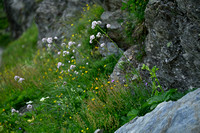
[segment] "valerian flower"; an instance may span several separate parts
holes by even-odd
[[[44,43],[48,40],[46,38],[42,38],[42,42]]]
[[[54,42],[53,41],[52,37],[48,37],[50,38],[47,38],[47,42],[50,43]]]
[[[100,38],[98,37],[101,37],[101,33],[99,31],[96,36],[96,37]]]
[[[32,109],[32,105],[30,104],[28,104],[27,107],[28,110],[31,110]]]
[[[112,26],[109,24],[107,24],[106,27],[109,28]]]
[[[60,62],[58,62],[57,67],[59,70],[60,66],[62,66],[62,63]]]
[[[102,47],[106,46],[105,45],[105,43],[103,43],[99,46]]]
[[[23,78],[19,78],[18,82],[21,83],[22,83],[22,81],[26,80]]]
[[[14,78],[16,82],[20,77],[18,76],[16,76]]]

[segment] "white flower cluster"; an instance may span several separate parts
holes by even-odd
[[[27,107],[28,110],[31,110],[33,106],[30,104],[28,104]]]
[[[107,24],[106,27],[109,28],[111,27],[111,24]]]
[[[49,98],[49,96],[45,98],[43,96],[40,100],[42,103],[44,100]]]
[[[16,82],[18,80],[19,83],[23,83],[21,82],[25,80],[25,79],[18,76],[15,76],[14,78]]]
[[[101,21],[93,21],[92,24],[91,28],[94,29],[95,29],[96,25],[98,25],[102,23]]]
[[[71,41],[69,42],[68,43],[69,48],[68,46],[69,50],[70,48],[73,44],[74,44],[76,43]]]
[[[14,109],[13,107],[11,110],[12,114],[15,113],[19,113],[19,111]]]
[[[92,43],[92,42],[95,38],[94,34],[93,36],[92,34],[90,37],[90,43]]]
[[[100,44],[100,47],[104,47],[105,45],[105,43]]]
[[[58,62],[57,66],[58,70],[61,66],[64,66],[64,64],[60,62]]]
[[[70,51],[63,51],[63,55],[64,57],[67,53],[68,56],[69,52]]]
[[[96,37],[100,38],[101,37],[101,33],[99,31],[96,36]]]
[[[71,70],[75,68],[76,66],[75,65],[71,65],[70,68]]]

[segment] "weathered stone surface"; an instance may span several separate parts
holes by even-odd
[[[138,117],[134,119],[117,130],[115,133],[199,133],[200,131],[200,88],[190,93],[175,102],[171,101],[167,102],[164,102],[160,104],[151,112],[142,117]]]
[[[115,11],[121,8],[122,4],[122,0],[96,0],[94,1],[103,6],[106,11]]]
[[[130,44],[126,43],[126,38],[125,27],[125,23],[128,16],[127,12],[120,11],[122,10],[120,9],[113,11],[106,11],[101,15],[101,19],[103,24],[101,24],[105,26],[105,27],[103,27],[104,29],[108,23],[109,24],[112,26],[107,30],[107,32],[110,37],[111,38],[116,42],[119,47],[125,49],[123,50],[128,49],[129,46],[130,48]]]
[[[11,34],[13,38],[15,38],[19,37],[26,29],[30,27],[33,21],[35,15],[35,11],[37,7],[35,0],[4,0],[4,4],[5,10],[8,18],[9,24],[10,22]]]
[[[112,74],[110,76],[111,80],[115,80],[116,81],[118,80],[121,84],[125,84],[127,81],[126,77],[128,74],[129,79],[127,80],[132,81],[136,79],[137,79],[138,75],[137,71],[139,71],[140,67],[141,67],[139,62],[135,58],[138,53],[139,53],[139,49],[137,45],[135,45],[133,46],[123,53],[123,55],[119,60],[114,69]]]
[[[159,79],[164,88],[178,88],[181,90],[200,86],[200,1],[192,0],[189,1],[185,0],[178,0],[174,1],[168,0],[163,1],[161,0],[151,0],[149,3],[145,12],[146,25],[149,33],[146,39],[146,52],[147,56],[145,59],[144,63],[149,65],[151,67],[156,66],[160,69],[157,73]]]
[[[121,54],[122,53],[124,52],[117,46],[117,44],[108,39],[108,38],[104,36],[100,38],[99,43],[102,44],[104,43],[105,44],[102,48],[100,45],[99,50],[100,54],[105,57],[109,55],[115,54],[117,56]]]

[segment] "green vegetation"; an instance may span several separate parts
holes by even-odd
[[[155,108],[161,101],[176,100],[185,94],[178,92],[175,89],[164,92],[161,91],[161,87],[156,77],[156,67],[150,69],[145,64],[143,68],[149,70],[152,79],[152,83],[144,83],[142,78],[138,75],[138,80],[122,85],[118,81],[110,80],[110,75],[120,56],[111,55],[105,58],[98,53],[99,45],[98,38],[89,43],[92,35],[97,35],[98,31],[107,36],[106,32],[97,25],[91,30],[91,24],[94,20],[98,21],[103,11],[102,7],[95,5],[91,6],[87,5],[84,12],[79,20],[71,24],[70,37],[62,39],[62,45],[58,47],[56,39],[49,37],[43,40],[44,44],[47,48],[37,50],[36,46],[38,30],[34,25],[29,29],[17,40],[9,44],[3,56],[3,66],[0,75],[0,132],[60,132],[75,133],[79,132],[88,133],[92,133],[97,129],[104,129],[105,132],[113,132],[125,123],[137,116],[141,116]],[[121,64],[122,69],[128,64]],[[46,41],[52,41],[51,45]],[[24,109],[30,111],[23,111]]]

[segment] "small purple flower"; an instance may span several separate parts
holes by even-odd
[[[147,86],[148,84],[146,81],[145,85]]]
[[[113,83],[114,81],[115,80],[110,81]]]
[[[19,129],[20,130],[21,130],[20,126]]]
[[[60,106],[60,102],[58,105]]]

